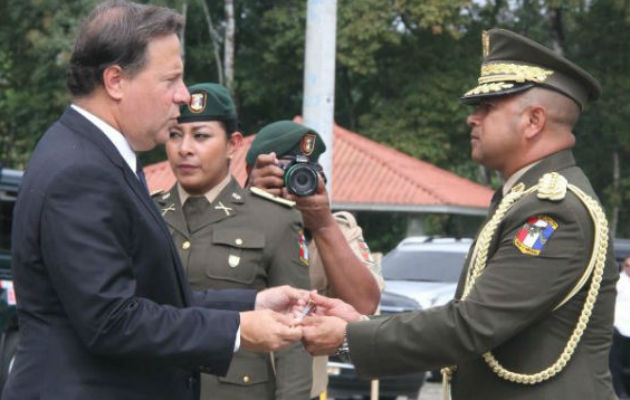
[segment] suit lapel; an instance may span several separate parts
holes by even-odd
[[[170,244],[172,260],[175,266],[178,286],[180,294],[185,305],[189,304],[189,298],[183,273],[178,254],[175,248],[169,231],[145,188],[124,160],[112,142],[106,137],[104,133],[75,110],[68,106],[65,112],[60,119],[60,122],[68,128],[89,140],[107,156],[115,166],[120,169],[127,184],[139,201],[152,217],[159,228],[165,236],[166,241]]]

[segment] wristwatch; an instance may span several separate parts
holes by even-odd
[[[345,332],[344,330],[344,335],[343,340],[341,344],[336,351],[335,354],[342,362],[351,363],[350,352],[347,336],[347,328]]]

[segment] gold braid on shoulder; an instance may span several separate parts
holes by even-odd
[[[574,296],[584,285],[592,274],[590,286],[577,323],[560,356],[551,366],[539,372],[531,374],[524,374],[510,371],[503,367],[490,351],[485,353],[481,356],[489,366],[499,377],[512,382],[533,385],[546,380],[558,374],[566,366],[574,352],[588,323],[597,298],[604,269],[608,245],[608,223],[601,207],[597,201],[577,187],[571,184],[560,174],[554,172],[543,175],[537,184],[528,189],[521,183],[513,188],[502,200],[493,216],[483,228],[478,237],[471,259],[471,267],[468,271],[461,300],[466,298],[474,286],[476,279],[481,275],[487,264],[488,250],[492,237],[505,215],[516,202],[528,194],[537,191],[538,198],[554,201],[559,201],[565,197],[567,189],[576,195],[587,209],[594,223],[594,237],[592,253],[588,264],[581,278],[569,293],[554,309],[558,309]],[[448,399],[448,385],[456,366],[442,368],[444,399]]]

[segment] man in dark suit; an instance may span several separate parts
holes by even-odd
[[[301,328],[292,327],[288,310],[309,294],[286,286],[261,292],[241,290],[190,292],[167,227],[150,199],[135,152],[148,150],[168,139],[168,131],[179,115],[179,105],[190,98],[182,79],[183,67],[177,34],[184,24],[181,16],[167,9],[118,1],[101,4],[90,15],[80,29],[69,67],[68,84],[74,102],[40,140],[27,168],[15,209],[12,237],[15,281],[21,337],[13,369],[2,396],[4,400],[67,399],[194,399],[198,394],[198,368],[214,374],[224,375],[237,348],[271,351],[301,338]]]
[[[347,324],[345,320],[358,321],[359,315],[339,300],[316,298],[319,307],[346,320],[326,316],[305,318],[304,337],[310,351],[317,353],[339,350],[342,355],[349,356],[362,377],[371,377],[444,367],[445,381],[451,380],[453,399],[492,400],[615,399],[608,369],[617,271],[605,215],[587,178],[575,162],[571,150],[576,140],[572,130],[586,102],[597,98],[601,90],[596,80],[581,68],[537,43],[509,31],[494,28],[483,35],[484,58],[478,85],[463,96],[463,102],[476,106],[467,121],[471,129],[472,159],[501,173],[506,181],[493,198],[488,218],[472,247],[461,276],[454,300],[445,305],[427,310]]]

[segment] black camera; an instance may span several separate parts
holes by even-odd
[[[283,177],[285,186],[289,192],[301,197],[312,195],[317,191],[318,185],[318,175],[323,171],[319,164],[311,162],[308,157],[301,155],[297,155],[287,163],[280,163],[280,167],[285,171]]]

